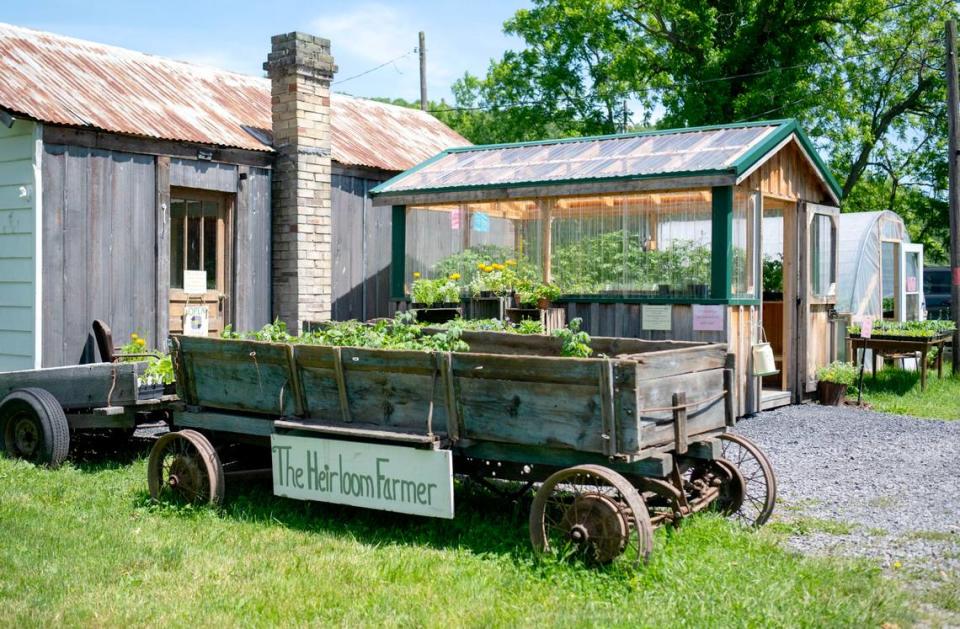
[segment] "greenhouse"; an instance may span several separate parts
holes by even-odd
[[[795,338],[819,321],[836,297],[836,209],[840,190],[805,134],[792,119],[606,136],[450,149],[373,189],[374,204],[393,206],[391,293],[398,309],[409,305],[411,288],[418,279],[449,278],[464,299],[487,292],[502,294],[526,282],[543,282],[559,294],[555,301],[569,319],[580,317],[586,330],[595,335],[726,342],[737,356],[737,371],[743,385],[741,412],[753,412],[762,402],[760,379],[751,377],[750,348],[764,333],[763,253],[779,247],[785,276],[814,261],[813,282],[804,275],[782,283],[781,292],[810,304],[803,316],[781,316],[773,337],[781,338],[782,378],[772,386],[787,401],[801,396],[812,380],[809,366],[822,363],[822,347],[830,347],[829,330],[817,328],[824,342],[812,341],[808,355],[793,351],[782,339]],[[801,231],[810,247],[788,246]],[[818,291],[806,300],[808,284]]]

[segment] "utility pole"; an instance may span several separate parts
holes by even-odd
[[[419,45],[420,83],[420,109],[426,112],[428,107],[427,96],[426,73],[426,59],[425,32],[419,31]]]
[[[958,74],[956,54],[956,20],[949,20],[946,25],[946,66],[948,90],[948,100],[947,104],[949,127],[949,195],[950,229],[951,304],[952,317],[956,325],[952,343],[953,359],[952,374],[960,374],[960,166],[958,162],[960,147],[960,90],[958,86]]]

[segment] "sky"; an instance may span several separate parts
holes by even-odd
[[[38,0],[6,2],[0,21],[248,74],[263,75],[262,64],[269,52],[271,35],[299,30],[330,39],[338,72],[334,79],[333,90],[366,97],[379,96],[415,100],[419,98],[418,58],[414,52],[420,29],[426,33],[428,99],[451,98],[450,85],[466,71],[483,75],[492,58],[499,58],[505,50],[521,48],[521,40],[503,34],[502,25],[517,9],[530,5],[527,0],[421,1],[318,0],[311,2],[291,0],[242,1],[170,0],[145,2],[128,0],[73,2]],[[389,61],[384,67],[359,77],[351,78]]]

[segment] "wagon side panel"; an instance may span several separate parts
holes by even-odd
[[[185,382],[178,382],[178,392],[191,403],[206,407],[264,414],[273,417],[298,413],[298,402],[295,395],[290,353],[291,349],[288,345],[251,341],[233,340],[177,336],[179,345],[178,358],[181,363],[179,372]]]

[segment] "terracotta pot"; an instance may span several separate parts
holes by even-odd
[[[842,404],[845,397],[848,385],[824,381],[818,382],[818,389],[819,401],[821,405],[838,406]]]
[[[551,303],[549,299],[544,298],[540,298],[537,302],[537,308],[541,310],[547,310],[550,306]]]

